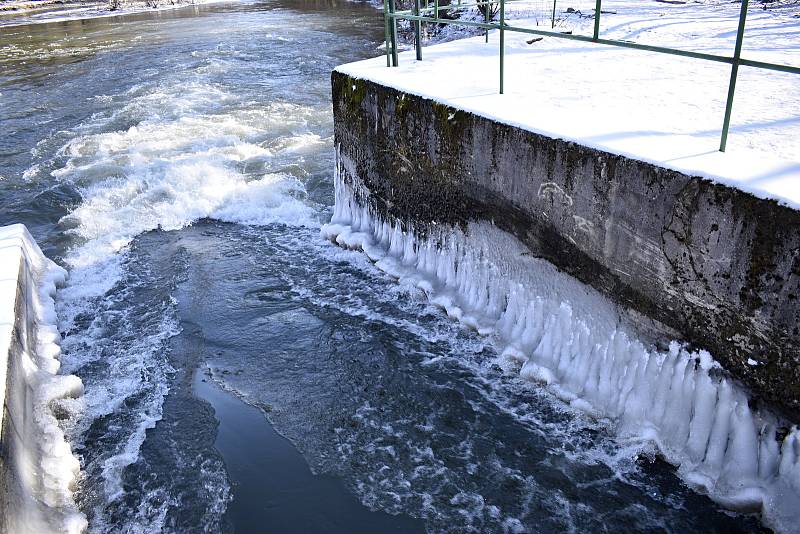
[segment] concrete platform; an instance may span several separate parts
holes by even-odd
[[[482,36],[423,47],[423,61],[416,61],[414,50],[400,54],[398,68],[387,68],[385,56],[345,65],[336,70],[352,77],[372,81],[490,119],[536,133],[708,179],[800,208],[800,75],[745,67],[740,69],[726,154],[718,152],[731,67],[722,63],[548,37],[532,41],[534,36],[506,31],[505,94],[499,95],[499,32],[493,30],[486,44]],[[740,4],[721,4],[704,0],[683,4],[667,4],[650,0],[604,0],[600,36],[606,38],[728,56],[733,55]],[[747,19],[743,56],[749,59],[800,66],[800,8],[780,13],[751,8]],[[508,2],[506,23],[516,26],[535,27],[537,21],[530,18],[530,2]],[[571,16],[555,31],[568,30],[575,34],[592,35],[593,18]],[[579,0],[568,5],[591,14],[595,2]],[[537,28],[550,31],[549,16],[546,25]]]
[[[510,125],[398,89],[336,71],[332,75],[336,142],[342,162],[343,180],[363,182],[379,209],[405,220],[459,224],[471,220],[489,220],[520,238],[532,252],[612,298],[630,311],[639,326],[653,338],[677,338],[707,350],[760,398],[782,409],[796,421],[800,412],[800,304],[800,212],[780,203],[689,173]]]
[[[459,224],[469,220],[489,220],[516,235],[537,255],[603,292],[628,309],[642,333],[654,340],[677,338],[708,351],[759,396],[800,421],[800,131],[800,75],[745,68],[740,70],[727,153],[718,151],[730,66],[706,61],[546,37],[531,42],[529,35],[506,32],[505,94],[499,95],[499,34],[493,30],[486,44],[482,36],[423,47],[423,61],[416,61],[413,50],[400,54],[400,67],[387,69],[385,56],[341,66],[333,74],[335,133],[345,179],[364,182],[377,205],[401,219]],[[734,46],[740,5],[702,1],[675,5],[651,0],[604,0],[600,29],[602,37],[731,56]],[[778,10],[749,10],[743,57],[776,63],[797,64],[800,47],[798,9],[785,6]],[[572,14],[562,13],[558,28],[589,36],[593,30],[592,3],[576,0]],[[529,2],[509,2],[506,22],[516,26],[536,26]]]

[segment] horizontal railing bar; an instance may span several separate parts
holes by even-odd
[[[452,3],[447,5],[440,5],[437,10],[441,11],[456,10],[461,10],[469,8],[483,6],[489,4],[497,4],[499,0],[477,0],[472,3],[464,3],[460,4],[456,3]],[[409,9],[410,10],[398,10],[394,12],[394,14],[388,12],[384,15],[396,18],[406,18],[399,15],[409,15],[413,16],[413,10]],[[434,12],[437,8],[434,6],[429,6],[420,9],[420,13],[427,11]],[[526,0],[504,0],[508,3],[509,2],[514,3],[523,2]]]
[[[438,19],[422,16],[416,16],[412,14],[406,15],[401,15],[401,12],[397,12],[393,15],[386,15],[392,18],[413,21],[420,20],[418,21],[426,22],[472,26],[488,29],[499,29],[499,26],[491,23],[473,21],[445,19],[440,18]]]
[[[554,37],[563,39],[628,48],[675,55],[731,64],[733,62],[731,57],[692,51],[687,51],[657,46],[610,39],[606,39],[600,38],[595,40],[592,36],[575,34],[565,34],[543,30],[538,30],[520,27],[506,26],[505,30],[544,36]]]
[[[439,11],[446,11],[456,9],[464,9],[489,5],[497,3],[492,0],[487,0],[485,1],[478,1],[474,3],[464,4],[461,5],[455,4],[446,5],[437,7]],[[394,14],[388,13],[385,15],[394,18],[405,18],[408,16],[414,16],[413,10],[403,10],[394,12]],[[436,8],[435,6],[430,6],[428,7],[421,7],[420,13],[427,12],[435,12]]]
[[[743,58],[739,60],[740,65],[752,67],[797,74],[800,74],[800,67],[791,66],[782,64],[777,64],[745,59]]]
[[[728,64],[734,63],[732,57],[718,55],[699,52],[682,50],[618,40],[600,38],[596,40],[591,36],[586,35],[572,34],[505,25],[503,30],[507,31],[579,41],[667,54]],[[444,24],[451,24],[474,27],[484,29],[500,29],[499,24],[474,21],[439,19],[423,16],[416,16],[407,11],[387,13],[386,16],[397,19]],[[743,59],[739,59],[740,65],[789,73],[800,74],[800,67]],[[479,5],[482,5],[493,2],[484,2]]]

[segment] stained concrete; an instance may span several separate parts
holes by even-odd
[[[20,510],[25,509],[25,501],[23,472],[36,472],[36,467],[31,465],[33,455],[28,450],[25,436],[30,435],[35,424],[33,414],[33,392],[25,377],[24,360],[34,353],[35,328],[34,295],[36,284],[28,264],[20,249],[3,252],[4,269],[1,283],[6,286],[2,292],[6,300],[0,304],[3,308],[0,312],[0,329],[6,330],[1,333],[0,350],[0,375],[3,381],[1,390],[3,399],[2,414],[0,421],[0,509],[6,511],[0,515],[0,534],[11,534],[18,531],[21,526],[13,521],[24,515]],[[8,510],[18,510],[16,514],[7,513]]]
[[[704,179],[506,125],[394,89],[334,72],[332,78],[336,145],[344,164],[344,179],[363,182],[379,209],[404,220],[459,224],[475,219],[487,219],[520,238],[533,253],[606,294],[627,310],[641,328],[656,338],[677,337],[696,347],[707,349],[732,375],[752,390],[756,397],[800,420],[800,212]]]

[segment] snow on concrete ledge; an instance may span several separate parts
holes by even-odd
[[[800,210],[800,75],[741,67],[726,154],[718,151],[731,66],[688,58],[547,37],[529,44],[532,35],[506,32],[505,95],[499,95],[499,32],[493,31],[487,45],[482,36],[423,47],[423,61],[416,61],[413,51],[400,53],[399,68],[387,68],[385,56],[340,66],[336,70],[353,78],[369,80],[513,126],[723,183]],[[604,16],[600,36],[717,54],[732,55],[740,4],[691,3],[686,5],[657,3],[652,0],[605,1],[602,8],[617,12]],[[800,65],[800,20],[792,14],[752,11],[748,19],[743,57],[764,61]],[[585,18],[575,29],[575,33],[590,34],[591,19]],[[507,23],[519,26],[534,26],[532,21],[515,19],[512,12]]]
[[[53,412],[54,404],[59,404],[63,412],[70,400],[82,396],[83,387],[79,377],[59,375],[60,335],[57,329],[53,298],[58,284],[64,281],[66,272],[44,256],[25,227],[19,224],[0,228],[0,359],[0,391],[3,401],[0,419],[0,502],[4,510],[0,522],[0,531],[17,533],[80,532],[86,528],[86,519],[77,509],[73,497],[74,484],[80,467]]]

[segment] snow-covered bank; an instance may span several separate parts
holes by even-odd
[[[506,31],[505,95],[498,94],[499,72],[499,35],[493,31],[487,45],[481,36],[423,48],[423,62],[415,61],[413,51],[401,53],[399,68],[387,68],[384,57],[341,66],[337,70],[352,77],[366,79],[522,128],[729,184],[762,197],[777,199],[800,208],[800,75],[740,68],[727,153],[717,152],[731,67],[711,62],[546,37],[529,43],[533,36]],[[740,5],[713,3],[668,4],[649,0],[626,2],[607,0],[602,7],[610,12],[601,19],[601,37],[732,56]],[[794,11],[776,12],[755,10],[748,17],[743,56],[751,59],[797,65],[800,46],[800,22]],[[574,25],[557,27],[586,35],[591,34],[592,18],[573,17]],[[512,10],[506,22],[519,26],[535,26],[537,20],[518,18]],[[569,5],[591,12],[588,2],[573,2]],[[526,16],[521,6],[518,17]]]
[[[76,376],[59,376],[60,335],[57,329],[53,298],[58,284],[65,280],[66,272],[46,258],[23,225],[12,225],[0,228],[0,354],[4,360],[0,365],[0,390],[3,394],[2,432],[0,436],[3,452],[0,462],[2,481],[2,525],[6,531],[15,533],[80,532],[86,528],[86,520],[76,507],[73,497],[73,489],[80,466],[64,436],[59,423],[83,392],[82,382]]]
[[[28,3],[20,3],[19,9],[13,9],[7,4],[0,12],[0,26],[12,26],[81,20],[97,18],[114,17],[140,13],[150,13],[216,3],[228,2],[237,0],[168,0],[164,2],[157,0],[124,0],[114,3],[107,1],[85,1],[41,3],[32,2]]]
[[[546,383],[559,396],[574,407],[608,420],[623,440],[653,440],[686,482],[731,509],[762,512],[765,524],[779,531],[796,531],[800,514],[800,437],[795,427],[788,428],[772,414],[750,408],[746,393],[731,381],[707,351],[692,352],[674,341],[665,353],[642,343],[621,320],[613,304],[592,289],[563,274],[545,261],[530,257],[523,244],[487,223],[472,223],[464,230],[442,225],[426,225],[416,228],[407,222],[385,219],[371,204],[368,192],[359,184],[344,183],[337,168],[335,210],[331,223],[322,228],[322,234],[344,247],[362,250],[384,271],[421,290],[452,317],[494,339],[504,349],[499,364],[529,380]]]

